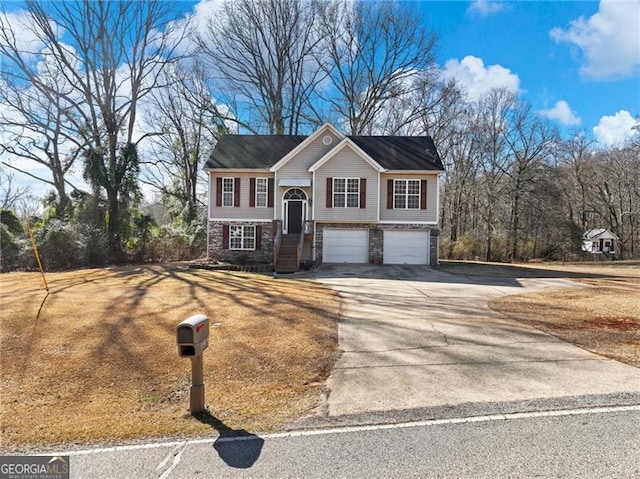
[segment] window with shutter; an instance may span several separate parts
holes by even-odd
[[[255,207],[262,208],[266,208],[268,203],[268,178],[255,178]]]
[[[393,205],[394,209],[420,209],[421,205],[421,180],[395,179],[397,180],[393,180]]]
[[[235,183],[234,178],[228,177],[224,177],[226,178],[222,178],[222,207],[234,207],[234,189]]]
[[[229,250],[256,250],[256,226],[250,225],[229,225]]]
[[[333,178],[332,192],[333,190],[332,199],[333,207],[337,208],[341,207],[350,208],[360,208],[361,191],[360,186],[361,178]]]

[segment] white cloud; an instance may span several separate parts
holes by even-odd
[[[3,35],[6,35],[9,44],[15,47],[17,51],[21,52],[24,57],[28,59],[36,58],[45,46],[41,36],[37,33],[41,30],[25,10],[18,10],[14,12],[0,12],[0,25],[3,29]],[[56,38],[60,38],[64,32],[56,22],[50,21],[49,26],[55,34]],[[4,39],[0,38],[0,42],[4,42]]]
[[[584,57],[584,63],[581,68],[581,72],[584,76],[598,80],[608,80],[631,76],[637,73],[640,68],[640,1],[636,0],[629,1],[601,0],[598,13],[587,19],[582,16],[570,22],[570,26],[566,30],[556,27],[550,31],[551,38],[557,42],[565,42],[575,45],[582,50]]]
[[[37,54],[44,45],[36,34],[29,18],[25,11],[19,11],[15,13],[9,12],[1,14],[0,22],[7,25],[3,25],[6,34],[9,38],[10,43],[15,45],[18,50],[25,53]]]
[[[593,129],[594,134],[598,143],[604,146],[613,146],[622,144],[633,136],[635,132],[634,127],[640,126],[640,121],[636,120],[627,110],[620,110],[612,116],[603,116],[597,125]]]
[[[539,111],[539,114],[550,119],[559,121],[562,125],[573,126],[581,124],[581,119],[573,111],[568,103],[563,100],[559,100],[552,108]]]
[[[506,3],[498,1],[484,0],[476,0],[471,3],[467,10],[467,12],[472,14],[476,14],[482,17],[486,17],[492,14],[502,11],[506,8]]]
[[[442,75],[445,79],[454,79],[466,90],[469,100],[476,101],[493,88],[504,88],[515,93],[519,92],[520,86],[520,80],[517,74],[506,68],[500,65],[495,65],[485,66],[482,59],[472,56],[466,56],[460,61],[457,59],[452,59],[447,61],[443,70]]]
[[[224,1],[220,0],[202,0],[194,6],[192,14],[190,16],[190,22],[196,32],[201,34],[205,33],[208,27],[207,26],[211,18],[221,17],[226,15],[224,5]]]

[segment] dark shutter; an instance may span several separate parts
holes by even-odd
[[[274,179],[269,177],[268,182],[268,207],[271,208],[274,206]]]
[[[256,225],[255,228],[255,247],[256,251],[261,249],[261,242],[262,226],[260,225]]]
[[[256,203],[256,178],[251,177],[253,178],[250,178],[250,187],[249,206],[251,207],[255,207]]]
[[[332,208],[332,204],[333,194],[332,190],[333,182],[333,178],[329,177],[326,180],[326,207],[328,208]]]
[[[240,189],[241,179],[239,178],[235,178],[234,181],[234,206],[236,207],[240,207],[240,200],[241,196],[240,193]]]
[[[420,193],[420,209],[422,210],[426,210],[427,206],[427,179],[422,179],[420,185],[421,186]]]
[[[393,209],[394,203],[394,180],[390,178],[387,182],[387,209]]]
[[[366,208],[366,178],[361,178],[360,181],[360,208]]]
[[[229,225],[225,224],[222,227],[222,234],[223,238],[222,246],[225,250],[229,249]]]
[[[217,177],[216,180],[216,206],[221,208],[222,204],[222,186],[223,182],[221,177]]]

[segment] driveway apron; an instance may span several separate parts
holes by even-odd
[[[337,290],[345,302],[343,316],[339,325],[339,341],[343,354],[329,380],[328,412],[330,416],[452,405],[467,403],[530,400],[584,395],[640,392],[640,369],[595,355],[533,328],[518,323],[490,310],[486,303],[495,297],[532,291],[542,288],[577,287],[576,283],[561,279],[512,279],[467,277],[449,274],[426,267],[391,266],[350,266],[324,266],[315,279]]]

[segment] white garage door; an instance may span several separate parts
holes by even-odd
[[[323,234],[323,262],[328,263],[368,263],[368,229],[324,229]]]
[[[384,230],[383,262],[386,264],[429,264],[429,254],[430,232],[422,230],[421,231],[411,230]]]

